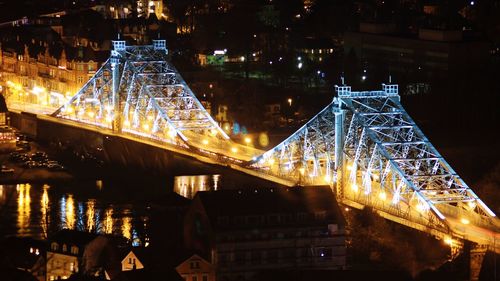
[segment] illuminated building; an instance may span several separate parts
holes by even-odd
[[[215,266],[218,280],[249,280],[259,272],[271,269],[313,268],[330,269],[342,269],[345,265],[345,243],[344,220],[336,204],[335,197],[330,189],[309,187],[300,189],[261,189],[241,191],[233,190],[198,192],[185,216],[184,236],[187,249],[197,252]]]
[[[32,99],[26,102],[36,103],[47,106],[57,106],[63,103],[83,86],[95,72],[108,55],[108,51],[95,51],[89,46],[70,47],[65,45],[50,46],[45,42],[26,43],[16,42],[7,46],[3,45],[0,49],[0,61],[2,81],[4,88],[4,95],[9,98],[9,102],[13,100],[20,100]],[[17,95],[14,99],[8,96],[12,95]]]
[[[85,247],[88,244],[98,236],[98,235],[89,233],[65,229],[63,229],[48,239],[47,260],[46,270],[47,280],[67,279],[71,275],[80,271],[79,267],[81,263]]]
[[[212,264],[207,261],[199,256],[195,254],[185,260],[180,264],[176,268],[176,270],[179,274],[185,280],[213,281],[217,280],[215,279],[215,270]]]

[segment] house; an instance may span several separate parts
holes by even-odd
[[[216,281],[215,273],[215,269],[213,265],[209,262],[201,257],[195,254],[193,254],[176,267],[176,270],[183,279],[187,281]]]
[[[80,271],[80,267],[85,247],[98,236],[95,234],[73,230],[63,229],[56,233],[48,239],[47,260],[46,268],[47,270],[47,280],[67,279],[71,275]]]
[[[267,269],[307,268],[332,269],[341,269],[345,267],[345,240],[344,219],[337,205],[334,195],[329,187],[309,187],[305,188],[283,188],[240,190],[230,190],[198,192],[186,214],[184,222],[184,239],[186,248],[195,252],[215,266],[217,280],[250,280],[255,274]]]
[[[146,261],[145,263],[146,258],[145,251],[147,249],[140,247],[135,247],[126,250],[122,253],[126,253],[125,254],[121,260],[122,271],[136,270],[143,269],[145,266]]]

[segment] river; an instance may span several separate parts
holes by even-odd
[[[28,183],[23,183],[8,185],[0,185],[0,236],[17,236],[44,239],[51,233],[64,228],[90,232],[121,235],[131,240],[133,244],[138,245],[144,244],[148,235],[149,211],[152,202],[163,204],[157,201],[172,190],[187,198],[193,198],[197,190],[218,190],[221,176],[217,175],[203,175],[201,176],[185,176],[175,177],[168,186],[146,186],[136,183],[131,184],[96,181],[71,182],[54,184]]]

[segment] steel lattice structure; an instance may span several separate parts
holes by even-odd
[[[153,44],[144,46],[126,46],[124,41],[113,41],[114,49],[111,56],[88,82],[84,85],[80,91],[63,106],[51,115],[53,116],[77,121],[114,130],[114,131],[148,138],[183,147],[201,147],[210,150],[209,143],[214,149],[231,145],[229,138],[213,119],[192,92],[173,65],[167,59],[168,52],[165,40],[153,40]]]
[[[287,178],[303,185],[329,184],[337,187],[337,194],[340,200],[354,206],[370,206],[399,222],[416,228],[434,233],[449,233],[454,231],[454,221],[460,220],[487,228],[498,230],[498,222],[494,214],[478,197],[456,173],[432,145],[401,105],[397,85],[383,85],[383,91],[353,92],[349,86],[337,87],[338,97],[318,114],[291,136],[274,148],[259,157],[251,163],[250,167],[275,176]]]
[[[125,41],[113,41],[112,55],[75,96],[53,113],[52,117],[75,121],[78,126],[88,125],[120,136],[125,135],[137,141],[152,140],[168,149],[187,154],[209,163],[216,163],[257,176],[284,184],[315,185],[329,185],[335,189],[340,202],[355,207],[371,206],[385,217],[400,223],[439,236],[451,235],[494,247],[495,252],[500,252],[500,247],[495,244],[500,224],[494,213],[490,210],[455,172],[429,141],[401,105],[397,85],[383,85],[382,91],[353,92],[349,86],[336,87],[338,96],[319,113],[297,131],[277,146],[264,153],[255,149],[233,143],[203,107],[174,67],[168,60],[165,40],[153,40],[153,44],[145,46],[126,46]],[[464,223],[474,227],[464,228]],[[22,105],[23,100],[14,100]]]

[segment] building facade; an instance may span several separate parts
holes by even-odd
[[[48,245],[46,261],[46,276],[48,281],[69,278],[71,275],[80,271],[80,267],[84,251],[86,245],[96,238],[97,235],[89,233],[65,229],[58,232],[48,239]]]
[[[177,266],[176,270],[182,278],[186,281],[216,281],[215,274],[215,270],[212,264],[198,255],[194,254]]]
[[[47,107],[59,107],[79,90],[95,73],[105,59],[108,51],[95,51],[90,47],[73,47],[63,46],[52,51],[49,45],[43,41],[36,44],[24,45],[22,52],[15,48],[0,48],[0,61],[1,81],[9,107],[13,103],[18,102],[37,103]]]
[[[186,247],[199,253],[215,266],[217,280],[251,280],[255,274],[270,269],[292,269],[296,268],[323,269],[342,269],[345,265],[345,240],[344,219],[336,204],[335,197],[329,188],[312,188],[241,190],[233,190],[198,192],[193,201],[186,215],[184,232]]]

